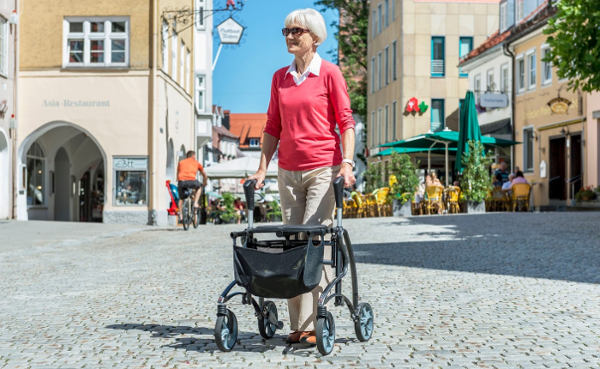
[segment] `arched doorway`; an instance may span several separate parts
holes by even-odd
[[[0,219],[5,219],[10,217],[10,179],[11,175],[10,170],[10,158],[8,140],[6,136],[2,130],[0,130]]]
[[[21,186],[27,189],[25,198],[18,203],[20,207],[26,206],[26,216],[22,216],[23,211],[19,211],[20,218],[45,220],[80,221],[102,221],[102,212],[104,204],[105,182],[105,154],[95,139],[85,130],[73,124],[64,122],[53,122],[41,127],[26,138],[21,145],[19,153],[22,167],[26,168]]]

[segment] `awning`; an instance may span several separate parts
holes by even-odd
[[[255,173],[259,166],[260,158],[248,156],[218,163],[205,168],[205,170],[209,179],[236,178],[245,178]],[[278,164],[276,160],[272,160],[268,168],[266,177],[277,178]]]
[[[443,154],[445,151],[445,149],[439,148],[432,148],[432,149],[424,147],[425,148],[411,148],[397,147],[393,147],[384,150],[374,155],[375,156],[388,156],[394,153],[402,154],[419,153],[425,153],[430,152]],[[449,148],[449,152],[456,152],[457,148]]]
[[[420,148],[427,147],[444,149],[447,142],[449,148],[456,147],[458,142],[459,132],[449,130],[439,131],[440,132],[422,134],[406,139],[390,143],[380,145],[380,147],[412,148]],[[481,142],[487,146],[492,146],[507,147],[521,143],[519,142],[502,139],[489,136],[481,136]]]

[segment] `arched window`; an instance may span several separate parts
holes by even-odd
[[[45,204],[45,155],[42,149],[38,143],[34,142],[27,153],[27,204],[30,206],[39,206]]]

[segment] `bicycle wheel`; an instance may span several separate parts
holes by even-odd
[[[198,209],[193,209],[192,212],[192,224],[194,228],[197,228],[199,224],[200,211],[199,207]]]
[[[190,222],[190,201],[189,197],[184,200],[184,201],[182,209],[182,222],[183,228],[184,230],[188,230]]]

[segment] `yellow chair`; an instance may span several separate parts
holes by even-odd
[[[387,216],[391,215],[391,205],[388,197],[390,189],[389,187],[384,187],[376,190],[374,194],[375,196],[377,211],[377,215],[381,217],[382,216]]]
[[[367,217],[376,217],[377,215],[377,204],[376,200],[375,195],[371,194],[366,194],[364,199],[365,201],[365,213]]]
[[[446,190],[446,198],[447,208],[449,213],[460,213],[460,207],[459,200],[461,191],[460,187],[454,186],[449,186]]]
[[[443,195],[444,187],[437,185],[431,185],[426,187],[425,194],[426,192],[425,205],[425,210],[427,214],[432,214],[432,209],[435,215],[441,213],[444,208],[443,201]]]
[[[531,186],[526,183],[516,183],[511,186],[511,190],[512,192],[511,196],[512,204],[512,211],[529,211],[529,202],[530,192]]]
[[[354,191],[351,194],[351,198],[352,198],[356,207],[356,215],[354,215],[358,218],[365,217],[367,216],[367,210],[365,196],[358,192]]]
[[[354,218],[355,216],[356,210],[356,206],[353,199],[347,199],[349,200],[344,200],[343,209],[343,217],[346,218]]]
[[[507,192],[502,190],[501,186],[496,186],[492,191],[490,196],[491,206],[491,211],[508,211],[511,207],[511,201],[508,196]]]

